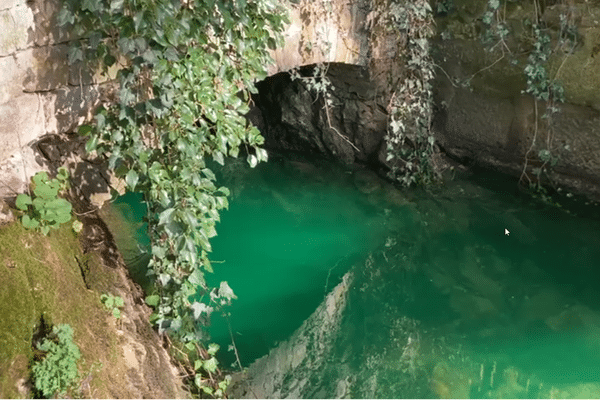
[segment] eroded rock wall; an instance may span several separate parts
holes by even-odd
[[[543,5],[538,11],[540,26],[545,27],[551,39],[552,54],[543,66],[548,72],[548,77],[563,87],[566,102],[557,104],[560,110],[549,120],[543,117],[547,110],[547,102],[537,101],[527,93],[527,77],[524,70],[536,42],[531,25],[526,24],[534,20],[535,11],[533,2],[508,2],[499,9],[498,14],[510,32],[504,40],[495,39],[485,47],[481,41],[487,29],[481,20],[488,9],[487,0],[455,0],[453,8],[437,18],[438,36],[435,43],[436,80],[434,84],[435,120],[436,137],[443,148],[450,155],[519,176],[525,170],[528,176],[533,177],[533,169],[543,167],[544,162],[539,156],[539,151],[548,150],[558,162],[555,166],[546,165],[548,182],[573,191],[587,193],[598,199],[600,195],[600,59],[597,54],[600,47],[600,7],[581,1]],[[576,33],[576,39],[559,41],[559,36],[568,30]],[[564,22],[561,26],[561,13]]]
[[[68,65],[69,42],[74,39],[72,35],[58,27],[56,18],[61,2],[57,0],[0,0],[0,71],[0,167],[0,197],[11,197],[25,189],[28,178],[43,168],[45,163],[36,144],[40,138],[50,135],[60,135],[74,131],[76,127],[91,117],[91,110],[101,102],[111,98],[113,87],[108,81],[112,76],[91,73],[80,65]]]

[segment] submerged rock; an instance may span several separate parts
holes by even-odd
[[[339,330],[341,319],[347,304],[347,297],[348,291],[352,284],[353,276],[350,272],[343,277],[343,281],[331,291],[324,301],[311,316],[293,335],[289,340],[281,344],[267,355],[254,362],[247,371],[235,376],[230,394],[231,398],[303,398],[309,390],[309,377],[325,363],[327,356],[331,351],[331,345]]]
[[[365,194],[369,194],[378,190],[381,189],[382,183],[380,178],[373,171],[367,170],[360,170],[355,172],[354,177],[354,183],[357,188],[361,193]]]

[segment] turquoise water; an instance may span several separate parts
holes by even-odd
[[[348,308],[323,366],[310,377],[311,387],[302,397],[333,397],[339,394],[340,380],[348,380],[349,397],[486,397],[600,397],[600,224],[596,207],[571,207],[569,212],[534,200],[517,190],[516,183],[503,176],[480,172],[450,180],[442,187],[426,190],[399,191],[362,170],[350,170],[321,161],[275,159],[253,170],[236,163],[218,173],[220,182],[232,190],[230,210],[223,213],[211,255],[216,273],[207,279],[215,285],[226,279],[237,296],[226,318],[214,312],[210,331],[214,341],[222,345],[221,360],[225,365],[233,364],[229,324],[243,365],[247,365],[289,337],[308,318],[346,271],[353,270],[356,278],[348,296]],[[120,207],[131,214],[141,214],[138,202],[130,196],[120,200]]]

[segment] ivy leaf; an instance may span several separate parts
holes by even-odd
[[[253,168],[257,165],[258,161],[258,160],[255,155],[248,155],[248,156],[247,160],[251,168]]]
[[[208,348],[207,353],[212,356],[215,356],[216,352],[220,349],[220,346],[218,344],[214,343],[210,343]]]
[[[211,373],[215,373],[217,369],[218,365],[218,363],[215,357],[211,357],[209,360],[205,360],[203,363],[203,368],[207,371]]]
[[[172,216],[175,211],[175,208],[169,208],[160,213],[159,218],[158,225],[163,225],[169,223],[173,220]]]
[[[159,295],[151,295],[146,297],[145,301],[147,305],[156,307],[158,304],[160,300],[160,299]]]
[[[213,310],[213,307],[207,306],[206,304],[199,302],[194,302],[191,306],[193,313],[194,319],[198,320],[201,316],[203,312],[204,313],[209,317]]]
[[[139,178],[137,172],[134,170],[128,170],[130,171],[126,174],[125,179],[126,183],[131,190],[132,191],[134,190]]]
[[[223,153],[216,151],[218,152],[213,153],[213,158],[215,161],[221,165],[224,165],[224,158]]]

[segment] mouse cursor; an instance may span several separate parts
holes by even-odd
[[[504,231],[505,235],[508,236],[509,236],[510,232],[509,233],[508,229],[505,228]]]

